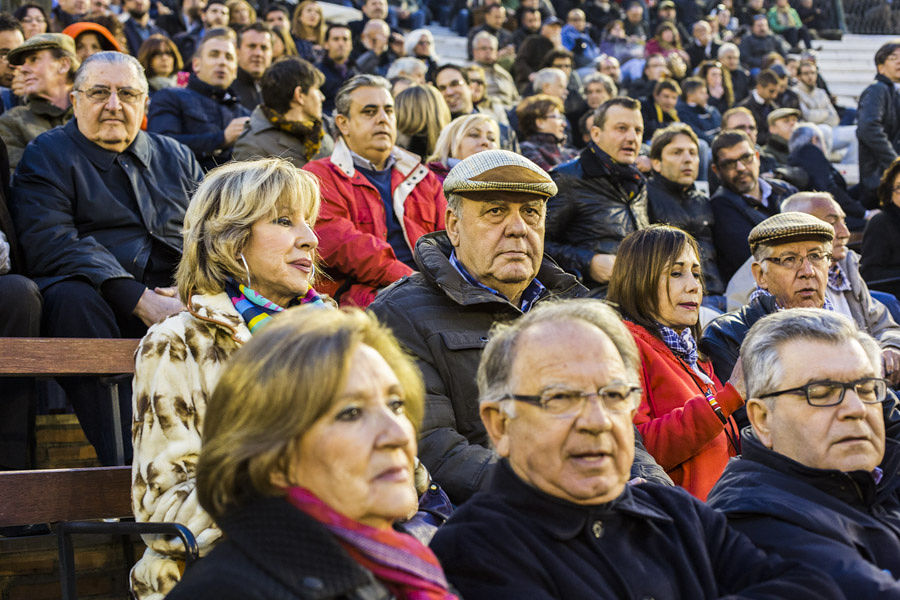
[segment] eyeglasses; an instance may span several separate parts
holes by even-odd
[[[538,406],[548,413],[554,416],[567,417],[579,414],[583,409],[585,402],[590,398],[598,398],[606,412],[617,414],[629,413],[635,407],[630,398],[635,394],[641,391],[641,387],[622,382],[614,382],[599,389],[595,392],[583,392],[579,390],[571,390],[552,388],[545,390],[539,395],[527,395],[509,394],[503,399],[510,399]]]
[[[805,256],[801,256],[797,254],[787,254],[780,257],[768,257],[762,260],[767,261],[790,270],[796,270],[802,267],[804,259],[808,260],[813,267],[819,267],[826,263],[830,263],[833,254],[822,252],[818,252],[814,251],[809,253]]]
[[[87,99],[94,103],[107,103],[113,93],[111,89],[104,87],[94,87],[87,90],[73,90],[76,92],[84,94]],[[145,92],[130,88],[118,88],[115,92],[120,102],[128,104],[137,104],[142,98]]]
[[[724,160],[717,163],[720,169],[728,172],[737,168],[738,163],[740,163],[744,166],[749,168],[752,164],[756,156],[754,153],[747,153],[735,159]]]
[[[863,404],[877,404],[884,401],[887,391],[887,381],[881,378],[868,377],[849,382],[843,382],[828,380],[810,382],[801,386],[760,395],[756,396],[761,399],[787,394],[798,395],[804,395],[808,404],[815,407],[826,407],[840,405],[843,401],[847,390],[852,388]]]

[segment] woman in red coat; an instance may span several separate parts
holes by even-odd
[[[698,354],[697,345],[699,310],[703,295],[702,277],[697,243],[689,234],[676,227],[658,225],[630,234],[620,245],[611,277],[607,299],[618,306],[635,340],[642,357],[642,378],[643,398],[634,420],[648,450],[676,483],[703,501],[724,469],[729,457],[739,453],[739,434],[730,414],[744,404],[744,388],[740,361],[725,386],[716,378],[711,364]]]

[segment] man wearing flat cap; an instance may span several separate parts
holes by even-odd
[[[503,150],[488,150],[466,158],[452,169],[443,183],[448,205],[445,217],[446,230],[424,235],[415,246],[415,259],[418,272],[395,283],[381,293],[369,308],[390,327],[404,346],[414,354],[426,380],[426,412],[419,444],[419,457],[454,502],[461,503],[483,485],[489,465],[497,461],[479,414],[475,373],[490,330],[495,323],[512,321],[538,304],[554,299],[577,297],[588,293],[573,276],[564,272],[542,252],[547,199],[556,193],[557,186],[543,170],[525,157]],[[633,472],[652,479],[659,468],[645,452]]]
[[[717,376],[730,375],[738,358],[741,345],[750,327],[764,316],[788,308],[813,308],[834,311],[834,306],[826,295],[833,250],[834,228],[828,223],[809,214],[798,212],[785,212],[766,219],[752,229],[748,239],[753,255],[752,272],[758,288],[750,297],[750,302],[739,310],[718,317],[706,327],[699,345],[712,360]],[[882,353],[886,371],[896,378],[900,373],[900,355],[895,334],[887,332]],[[748,425],[743,408],[735,417],[741,427]]]
[[[27,104],[11,109],[0,116],[0,137],[6,145],[9,155],[10,170],[14,171],[28,143],[42,133],[67,122],[73,115],[69,96],[73,86],[75,74],[80,64],[75,52],[74,38],[58,33],[46,33],[34,36],[8,53],[7,61],[17,69],[16,77],[23,81],[23,95]]]
[[[792,108],[777,108],[768,114],[766,118],[769,132],[768,141],[763,148],[764,152],[774,157],[780,165],[787,165],[789,153],[788,143],[801,115],[799,110]]]

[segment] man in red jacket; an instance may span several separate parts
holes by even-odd
[[[335,123],[341,134],[330,157],[310,162],[304,168],[318,176],[321,182],[322,204],[315,230],[319,238],[319,250],[331,280],[320,287],[344,305],[366,307],[375,297],[377,290],[414,271],[412,249],[421,235],[443,229],[446,204],[440,182],[421,162],[419,157],[394,145],[396,137],[396,120],[389,82],[380,76],[359,75],[347,81],[337,93]]]

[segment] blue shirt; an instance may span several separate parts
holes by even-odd
[[[457,258],[455,250],[451,252],[449,260],[452,266],[470,283],[475,286],[485,290],[498,297],[509,302],[511,300],[500,292],[483,284],[472,275],[468,271]],[[522,293],[520,310],[525,314],[543,294],[546,290],[545,286],[541,284],[539,280],[535,278]]]

